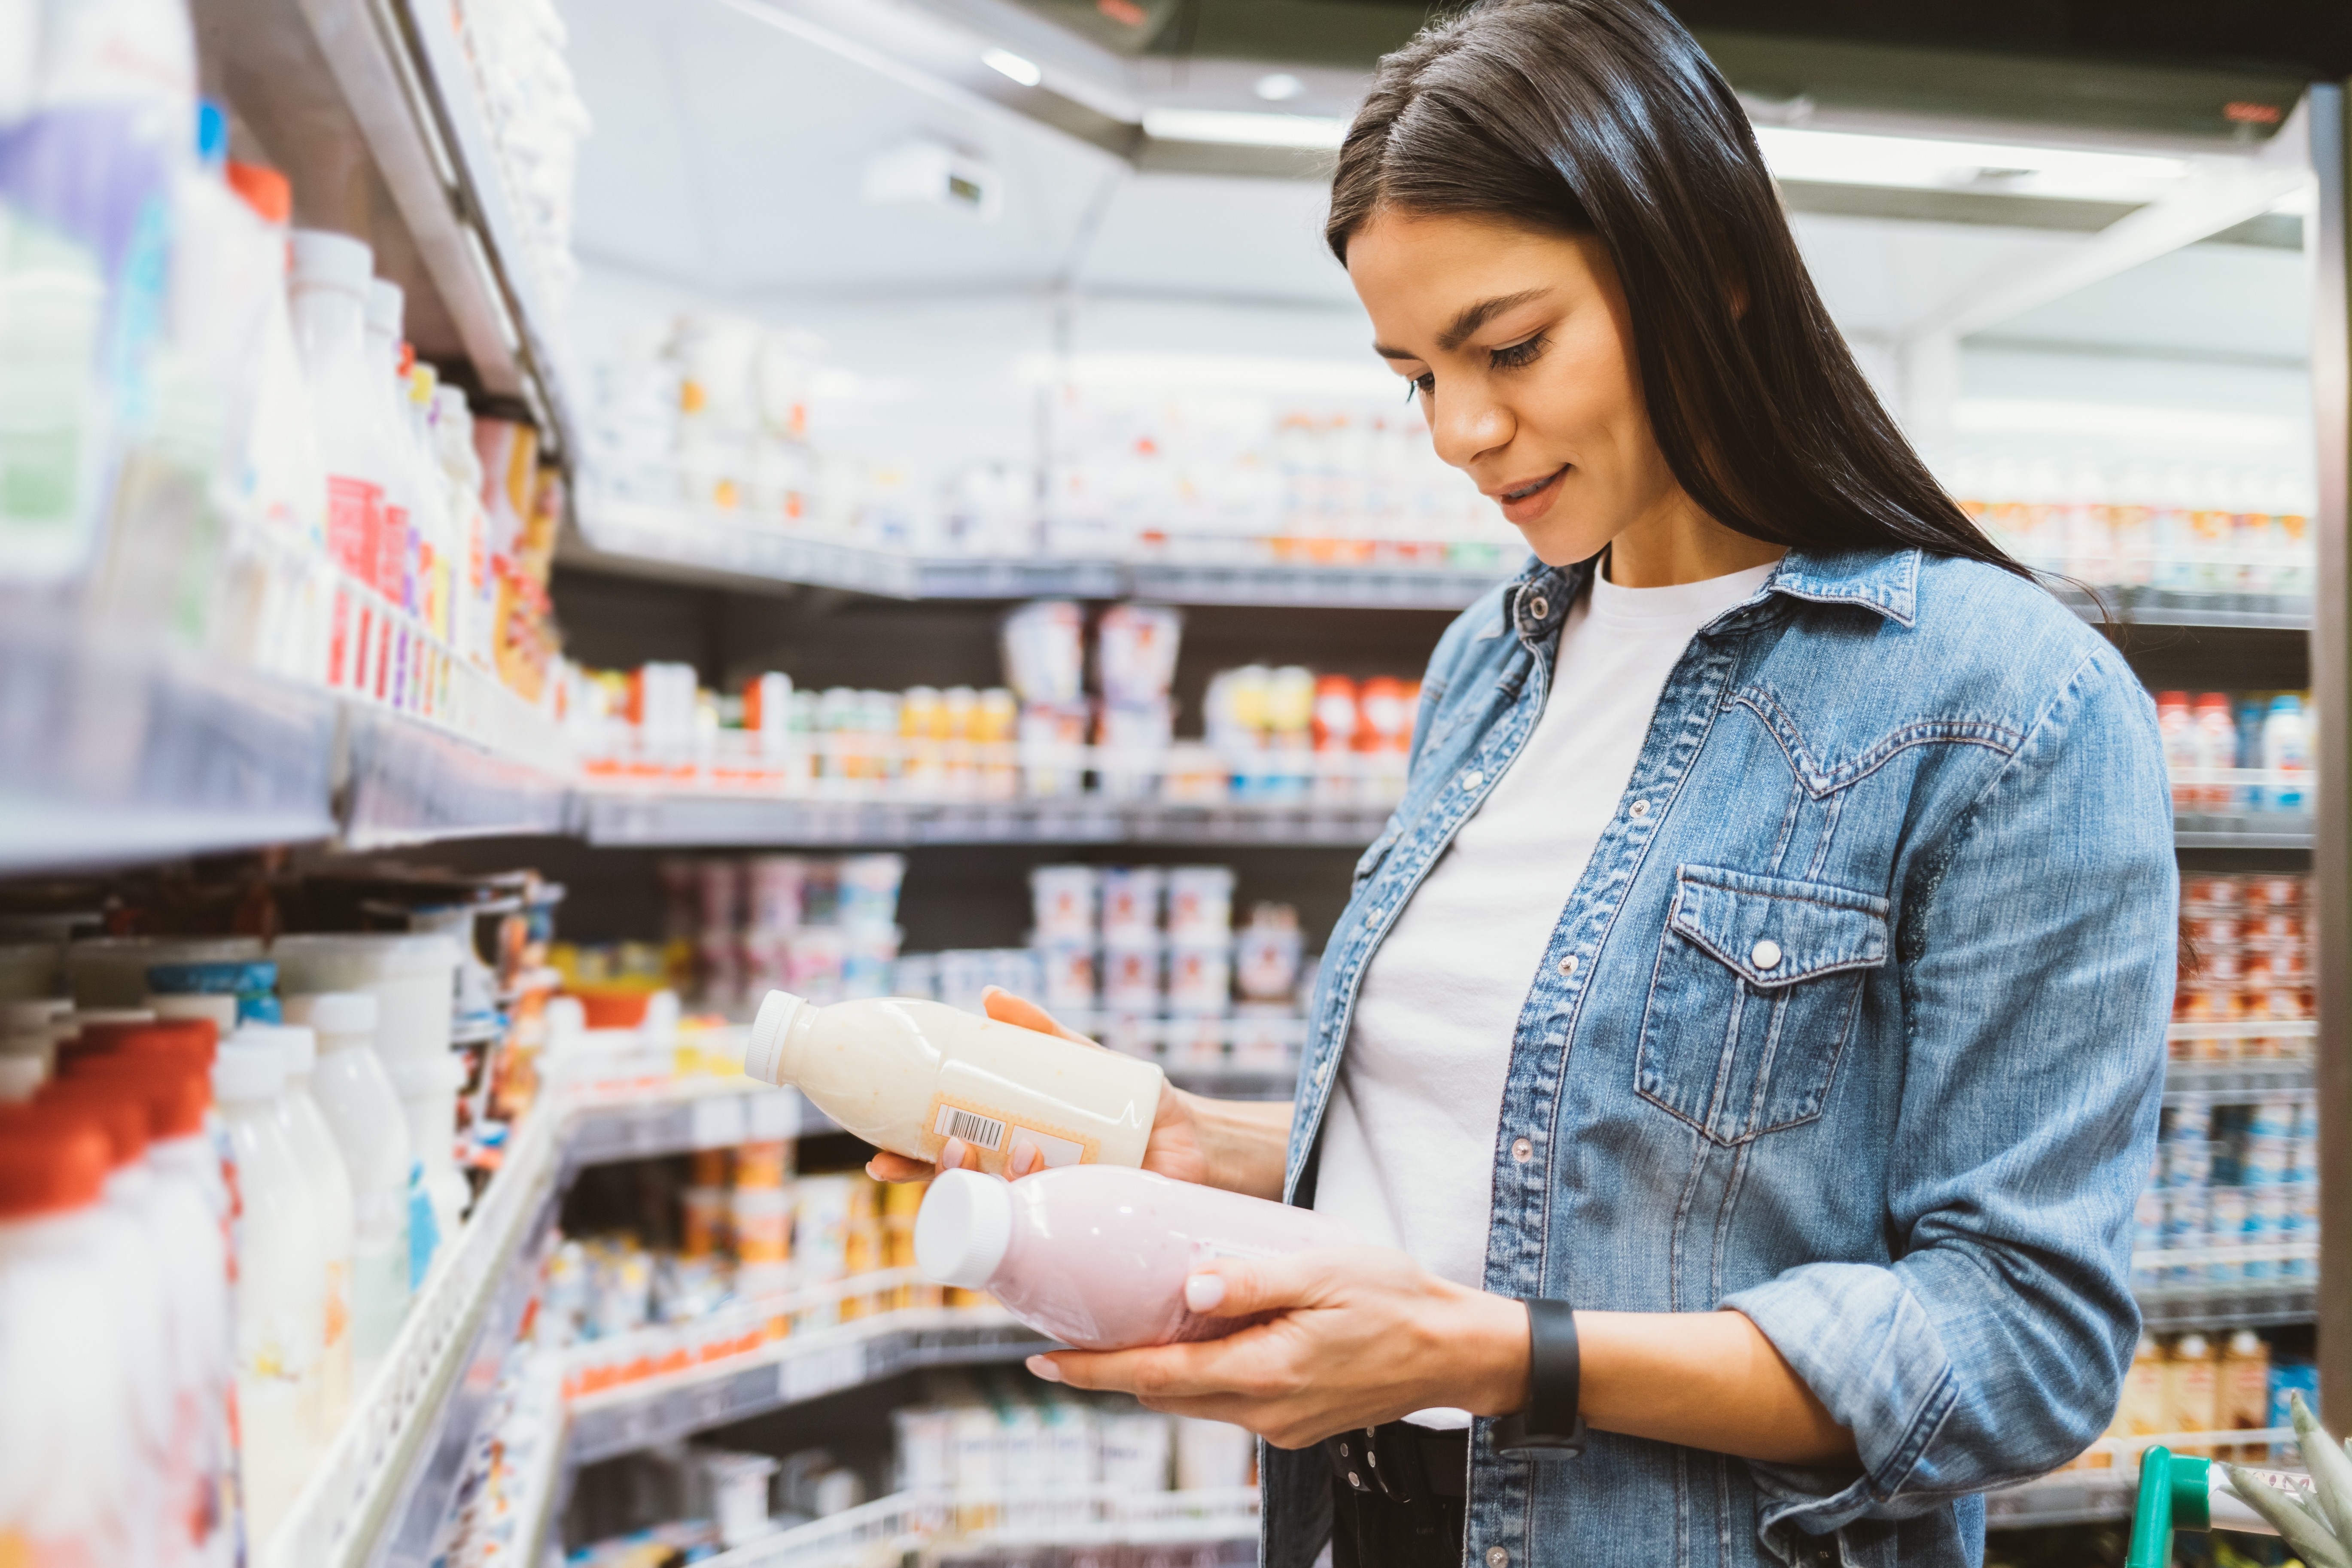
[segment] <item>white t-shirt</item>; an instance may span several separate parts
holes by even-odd
[[[1700,582],[1648,589],[1621,588],[1597,576],[1563,626],[1547,706],[1519,755],[1426,877],[1366,970],[1340,1073],[1324,1119],[1315,1208],[1347,1219],[1370,1243],[1399,1247],[1435,1275],[1483,1289],[1500,1108],[1519,1013],[1571,891],[1625,790],[1666,679],[1698,628],[1761,587],[1776,563]]]

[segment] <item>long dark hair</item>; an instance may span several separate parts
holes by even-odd
[[[1914,546],[2032,575],[1982,532],[1939,486],[1875,396],[1812,287],[1741,104],[1694,39],[1656,0],[1485,0],[1384,58],[1339,153],[1325,237],[1343,264],[1350,237],[1377,213],[1473,214],[1598,237],[1612,258],[1627,300],[1649,418],[1671,469],[1694,501],[1724,525],[1762,541],[1812,549]]]

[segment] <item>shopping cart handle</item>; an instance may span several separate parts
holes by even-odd
[[[2175,1528],[2203,1532],[2211,1527],[2209,1473],[2211,1461],[2200,1456],[2175,1455],[2159,1444],[2143,1450],[2138,1490],[2126,1568],[2169,1568]]]

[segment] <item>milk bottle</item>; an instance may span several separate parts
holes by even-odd
[[[1184,1303],[1185,1282],[1194,1269],[1222,1258],[1260,1258],[1360,1241],[1351,1227],[1328,1215],[1142,1172],[1106,1166],[1047,1171],[1010,1184],[967,1171],[948,1171],[933,1182],[916,1219],[915,1247],[919,1268],[937,1283],[991,1292],[1018,1321],[1079,1349],[1108,1350],[1223,1337],[1258,1319],[1195,1315]]]
[[[353,1384],[362,1390],[383,1358],[405,1315],[410,1299],[409,1173],[412,1164],[404,1113],[392,1081],[373,1047],[379,1018],[378,998],[367,993],[328,993],[286,999],[289,1018],[314,1029],[320,1051],[310,1087],[351,1175],[354,1225],[352,1290]]]
[[[1002,1174],[1017,1148],[1034,1148],[1045,1167],[1085,1164],[1140,1165],[1165,1081],[1159,1068],[1131,1058],[926,1001],[898,998],[858,1000],[819,1008],[788,993],[771,991],[753,1025],[744,1070],[762,1081],[794,1087],[846,1130],[870,1143],[914,1158],[935,1161],[950,1137],[973,1151],[983,1171]]]

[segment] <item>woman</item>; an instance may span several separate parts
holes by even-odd
[[[1811,289],[1738,100],[1685,32],[1653,0],[1491,0],[1386,59],[1339,155],[1328,234],[1373,321],[1377,352],[1418,390],[1439,452],[1495,498],[1538,559],[1447,631],[1425,678],[1407,797],[1364,858],[1322,965],[1296,1108],[1165,1097],[1148,1163],[1160,1172],[1339,1213],[1376,1247],[1212,1265],[1188,1287],[1199,1310],[1275,1317],[1213,1343],[1036,1358],[1039,1375],[1249,1426],[1265,1436],[1266,1563],[1304,1568],[1329,1538],[1339,1564],[1963,1564],[1982,1559],[1982,1492],[2064,1463],[2107,1424],[2139,1329],[2127,1277],[2130,1210],[2152,1157],[2174,955],[2170,810],[2151,703],[2121,659],[1980,534],[1943,494],[1877,405]],[[996,996],[997,1016],[1051,1026],[1027,1004]]]

